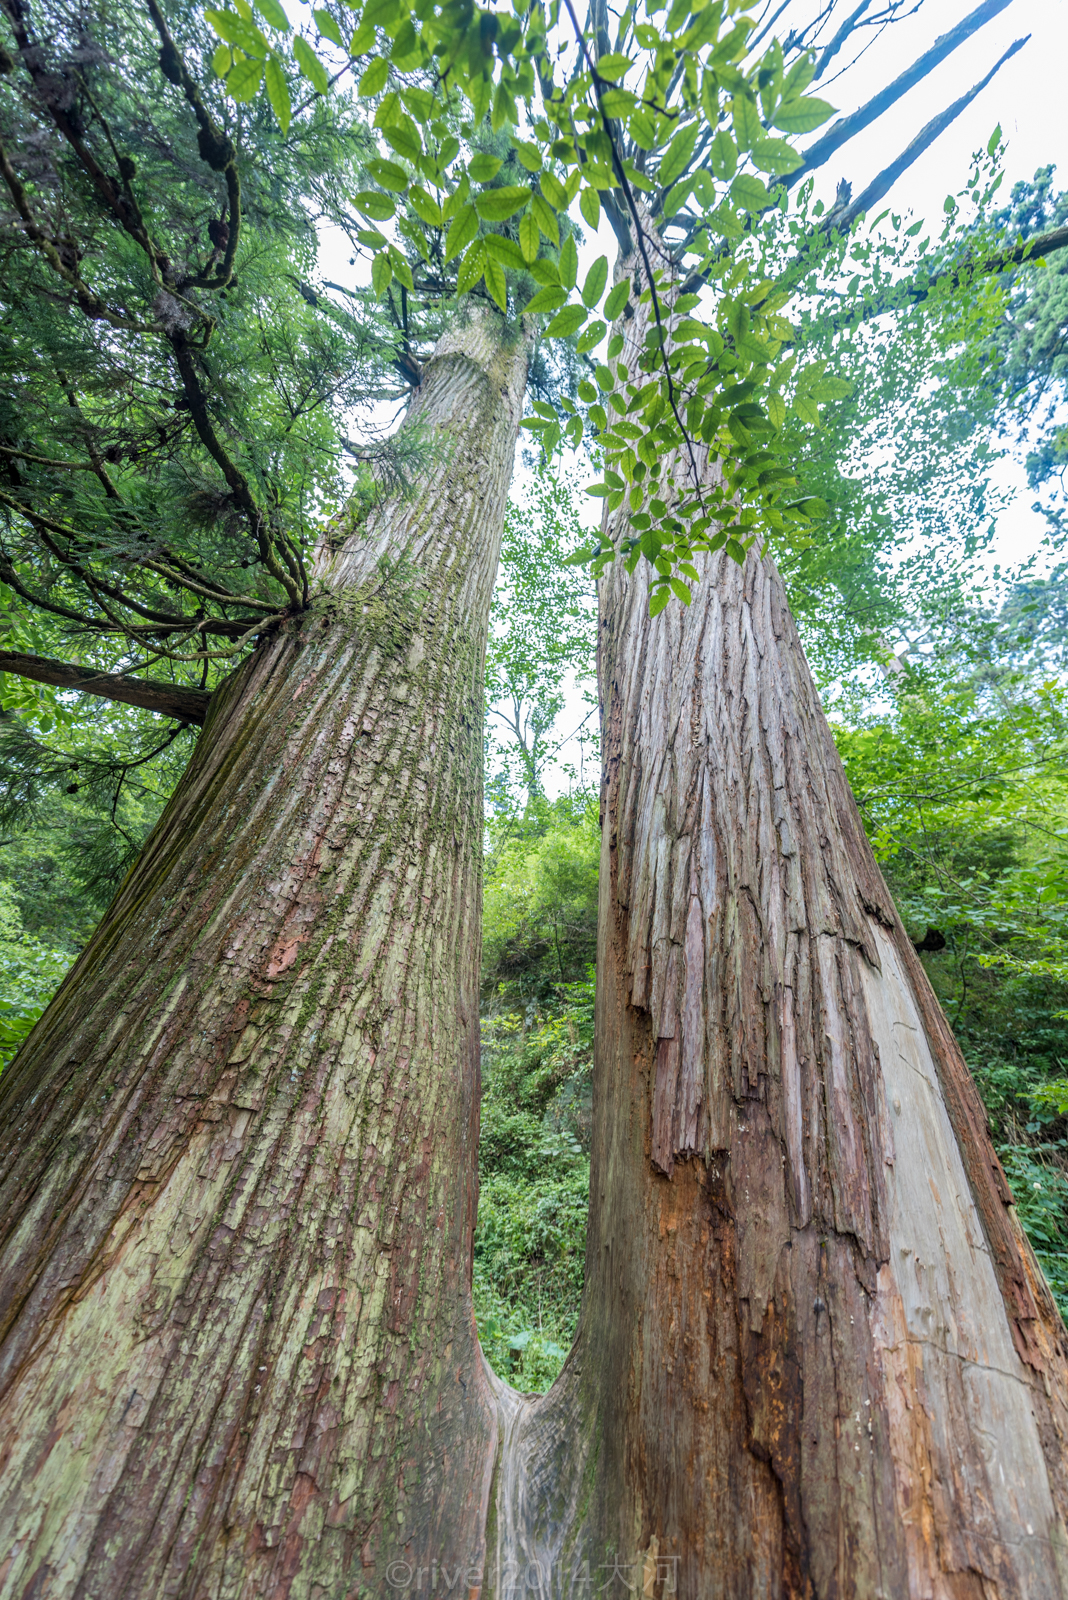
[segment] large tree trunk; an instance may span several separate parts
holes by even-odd
[[[492,1577],[502,1597],[517,1578],[542,1595],[575,1596],[597,1590],[685,1596],[1047,1600],[1068,1594],[1068,1337],[1015,1216],[974,1085],[880,875],[851,795],[772,560],[752,551],[742,569],[723,554],[705,558],[692,605],[649,618],[648,567],[611,566],[601,586],[599,657],[604,775],[591,1194],[585,1298],[579,1336],[557,1388],[542,1401],[509,1400],[494,1505]],[[633,370],[645,336],[646,308],[635,308],[622,358]],[[615,541],[627,530],[621,512],[605,525]]]
[[[496,1407],[477,1352],[468,1284],[477,1195],[479,894],[484,642],[526,375],[526,340],[489,314],[463,324],[441,342],[408,414],[437,444],[429,483],[411,503],[389,502],[319,551],[320,594],[216,694],[192,764],[109,913],[0,1086],[0,1461],[0,1594],[31,1600],[345,1596],[385,1590],[388,1561],[400,1550],[418,1564],[480,1562],[496,1435]]]

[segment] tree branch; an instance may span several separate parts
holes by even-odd
[[[789,189],[823,164],[838,150],[866,128],[929,74],[944,59],[1010,4],[1012,0],[985,0],[980,6],[954,28],[941,37],[902,74],[851,115],[840,119],[804,153],[802,165],[782,180]]]
[[[52,659],[16,652],[0,651],[0,670],[58,687],[95,695],[118,702],[136,706],[189,723],[203,725],[212,694],[205,690],[99,672]]]
[[[816,323],[821,331],[836,331],[872,320],[877,316],[911,305],[922,303],[938,290],[956,288],[980,276],[997,274],[1028,261],[1037,260],[1068,247],[1068,224],[1046,234],[1034,237],[996,255],[980,260],[967,259],[955,267],[937,275],[924,285],[910,284],[896,286],[885,299],[865,307],[861,313],[844,314]]]
[[[897,180],[957,118],[991,81],[1001,67],[1029,41],[1029,35],[1014,42],[985,77],[950,106],[924,126],[916,137],[898,157],[878,174],[874,180],[841,212],[835,215],[831,223],[834,228],[845,232],[859,216],[872,209],[885,195]]]

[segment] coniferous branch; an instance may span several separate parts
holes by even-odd
[[[34,681],[97,696],[175,717],[186,723],[203,724],[211,696],[208,691],[120,674],[97,672],[77,665],[19,652],[0,650],[0,672],[10,672]]]

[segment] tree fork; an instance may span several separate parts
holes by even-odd
[[[526,337],[492,314],[472,315],[438,343],[408,416],[440,439],[434,482],[329,533],[316,557],[321,598],[285,624],[216,692],[191,765],[107,916],[0,1084],[3,1166],[0,1170],[0,1448],[8,1488],[0,1511],[0,1593],[44,1597],[269,1596],[386,1592],[384,1570],[398,1551],[424,1564],[480,1559],[496,1432],[496,1408],[478,1356],[470,1298],[470,1259],[477,1198],[479,908],[483,654],[526,372]]]

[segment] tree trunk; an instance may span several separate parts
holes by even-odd
[[[191,766],[107,916],[0,1085],[0,1334],[0,1594],[31,1600],[346,1596],[389,1591],[383,1575],[398,1550],[418,1565],[480,1561],[496,1436],[496,1405],[477,1352],[469,1290],[476,1193],[483,647],[527,370],[525,338],[484,314],[442,339],[408,414],[436,443],[431,481],[410,503],[388,502],[319,550],[315,603],[268,640],[215,696]]]
[[[975,1087],[880,875],[851,795],[772,560],[752,551],[741,568],[723,554],[703,558],[692,605],[649,618],[648,567],[611,566],[601,584],[599,658],[604,776],[591,1192],[585,1297],[578,1339],[556,1389],[541,1401],[508,1400],[491,1541],[494,1592],[576,1596],[598,1591],[711,1597],[914,1597],[918,1600],[1047,1600],[1068,1594],[1068,1337],[1014,1213]],[[621,360],[634,370],[648,315],[637,307]],[[616,542],[626,530],[622,511],[605,524]],[[702,454],[697,469],[709,483],[715,469]]]

